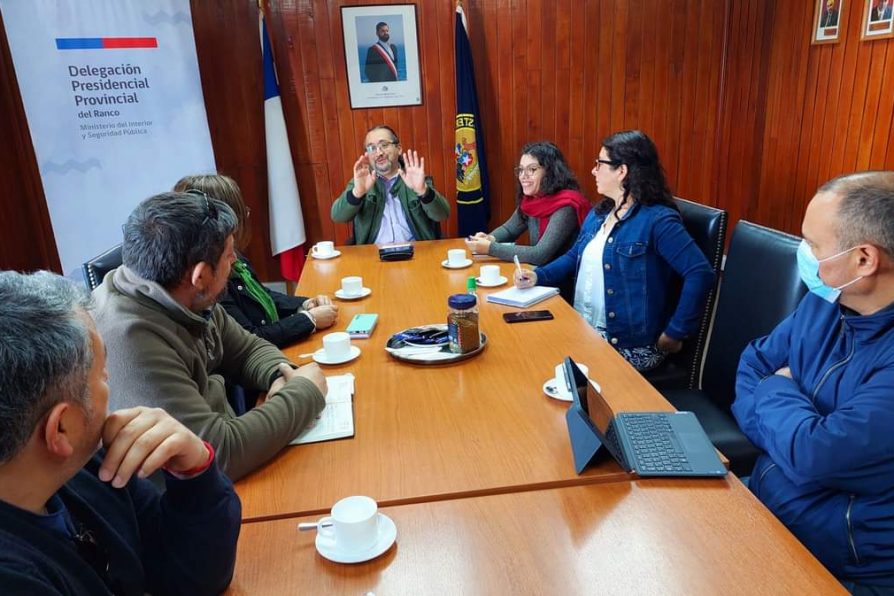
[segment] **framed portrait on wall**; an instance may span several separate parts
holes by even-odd
[[[845,0],[814,0],[815,8],[812,44],[826,44],[835,43],[840,40],[840,34],[842,30],[842,20],[844,16],[844,4]]]
[[[870,40],[888,38],[894,37],[894,15],[892,9],[894,5],[894,0],[863,0],[864,4],[861,40]]]
[[[347,6],[341,8],[343,36],[351,109],[414,105],[422,105],[420,61],[418,47],[418,34],[415,4],[397,5]]]

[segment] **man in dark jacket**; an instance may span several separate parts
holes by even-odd
[[[368,48],[364,69],[365,76],[368,82],[383,82],[396,81],[398,77],[398,58],[396,45],[390,43],[390,26],[384,22],[378,22],[376,28],[377,42]]]
[[[44,271],[30,275],[0,272],[0,591],[4,594],[217,594],[226,588],[232,578],[241,513],[240,503],[229,480],[218,471],[212,448],[160,409],[136,408],[109,413],[105,347],[88,313],[89,295],[66,279]],[[163,496],[143,477],[164,469],[167,491]],[[106,452],[95,455],[101,442]]]
[[[865,172],[838,177],[822,186],[808,205],[802,225],[804,240],[797,254],[802,278],[810,290],[796,310],[769,335],[750,344],[741,356],[733,412],[744,433],[762,452],[750,479],[750,488],[847,588],[865,594],[894,593],[894,172]]]

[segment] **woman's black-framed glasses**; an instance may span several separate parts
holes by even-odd
[[[596,158],[595,163],[595,169],[598,171],[602,165],[607,165],[615,168],[623,164],[620,162],[612,160],[605,160]]]
[[[209,221],[217,221],[218,217],[218,210],[212,199],[203,191],[196,189],[191,189],[186,191],[189,194],[202,197],[203,198],[206,211],[206,215],[201,225],[205,225]]]

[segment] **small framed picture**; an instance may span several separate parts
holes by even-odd
[[[392,5],[347,6],[341,8],[343,36],[351,109],[415,105],[422,105],[421,81],[416,6],[412,4]]]
[[[894,14],[892,14],[892,6],[894,6],[894,0],[864,0],[864,5],[861,40],[868,40],[881,39],[894,37]]]
[[[824,44],[837,43],[840,39],[840,33],[842,30],[842,21],[844,14],[844,5],[845,0],[814,0],[815,4],[815,8],[812,44]]]

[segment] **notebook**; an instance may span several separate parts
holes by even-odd
[[[615,413],[596,385],[583,374],[571,358],[565,358],[566,382],[574,400],[574,406],[579,407],[587,414],[588,422],[602,443],[623,469],[643,477],[663,476],[684,477],[698,476],[721,477],[728,474],[714,448],[694,414],[690,412],[633,412]]]
[[[354,391],[354,375],[349,374],[326,377],[328,390],[325,397],[326,405],[318,417],[289,444],[294,445],[319,442],[354,436],[353,407],[352,398]]]
[[[514,287],[487,295],[486,300],[489,302],[511,306],[519,308],[527,308],[546,299],[559,293],[559,288],[541,286],[533,286],[535,287],[524,289],[519,289]]]

